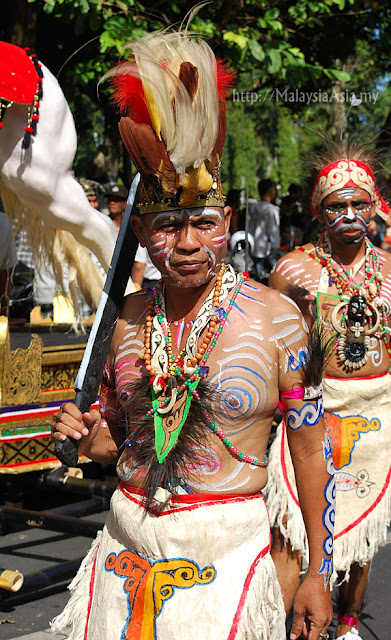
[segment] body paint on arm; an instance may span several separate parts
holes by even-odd
[[[315,426],[324,415],[323,406],[323,402],[321,398],[318,398],[315,403],[307,403],[299,410],[292,408],[287,410],[286,415],[286,424],[288,428],[295,430],[299,429],[303,426]]]
[[[326,502],[326,506],[323,513],[322,518],[323,525],[327,532],[327,535],[323,543],[323,548],[324,552],[328,557],[323,557],[321,567],[318,573],[324,576],[324,588],[326,589],[331,576],[333,572],[333,562],[332,558],[333,548],[333,540],[335,517],[335,495],[336,491],[334,474],[335,472],[332,455],[332,450],[331,439],[329,435],[325,433],[325,439],[323,442],[323,450],[328,472],[331,476],[327,482],[324,491],[324,497]]]

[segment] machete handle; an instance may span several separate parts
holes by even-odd
[[[75,467],[78,463],[78,452],[80,441],[73,438],[67,437],[65,441],[56,441],[54,448],[54,453],[61,463],[69,467]],[[74,403],[82,413],[89,412],[91,404],[84,396],[83,392],[77,390]]]
[[[54,452],[55,456],[59,459],[62,464],[68,467],[75,467],[78,462],[78,455],[79,441],[69,437],[64,441],[56,441],[54,448]]]

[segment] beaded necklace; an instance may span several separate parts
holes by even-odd
[[[168,324],[158,303],[158,289],[154,290],[154,302],[149,306],[146,317],[146,330],[144,359],[146,363],[146,368],[151,376],[150,381],[153,398],[154,390],[161,386],[176,384],[175,391],[175,398],[180,400],[181,394],[189,394],[190,399],[195,398],[200,406],[202,414],[208,427],[224,444],[229,450],[243,462],[260,467],[266,467],[269,461],[266,454],[261,462],[255,457],[246,455],[236,448],[221,429],[217,426],[209,414],[204,403],[197,390],[197,386],[201,379],[208,376],[209,368],[206,364],[225,326],[228,316],[234,305],[243,283],[250,275],[245,271],[238,279],[226,310],[219,308],[220,293],[225,269],[224,264],[217,279],[213,295],[213,311],[205,337],[196,355],[185,363],[180,356],[184,350],[175,358],[172,352],[172,347],[166,327]],[[151,335],[154,318],[152,315],[154,309],[165,337],[165,344],[170,363],[170,371],[157,375],[151,363]],[[131,447],[143,422],[150,417],[154,415],[156,431],[156,414],[166,411],[172,400],[169,396],[163,400],[156,399],[151,408],[145,414],[142,422],[129,436],[126,446]],[[160,463],[169,451],[159,458]],[[176,438],[169,450],[175,445]],[[176,377],[173,383],[172,377]]]
[[[381,273],[380,256],[373,244],[365,237],[366,246],[364,275],[361,283],[357,283],[354,278],[343,265],[337,256],[335,261],[331,256],[332,250],[327,236],[322,232],[319,243],[315,247],[315,255],[309,250],[299,247],[295,248],[306,254],[328,270],[329,278],[329,286],[335,284],[341,303],[337,308],[343,312],[341,322],[333,321],[333,326],[338,329],[338,335],[334,345],[343,364],[349,368],[358,369],[366,363],[367,359],[366,350],[363,357],[354,363],[345,357],[347,321],[351,302],[358,300],[363,296],[367,305],[364,313],[368,328],[366,332],[362,322],[362,329],[356,322],[351,330],[358,338],[360,333],[366,333],[362,340],[367,348],[369,341],[368,336],[373,334],[383,340],[388,353],[391,360],[391,346],[389,337],[390,331],[388,324],[387,310],[385,302],[381,295],[383,277]],[[334,321],[337,315],[336,310],[333,314]],[[378,316],[378,322],[373,320]]]

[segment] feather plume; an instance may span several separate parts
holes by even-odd
[[[205,163],[207,168],[209,172],[213,175],[217,168],[219,164],[225,143],[227,127],[226,118],[226,105],[223,99],[219,98],[219,108],[218,131],[214,148],[209,159]]]
[[[306,289],[305,288],[294,285],[289,284],[284,290],[284,293],[295,302],[297,303],[301,301],[305,297],[310,295],[310,292]]]
[[[305,386],[316,386],[320,384],[322,380],[326,363],[326,356],[328,348],[328,342],[325,337],[324,332],[315,322],[310,331],[308,342],[308,355],[306,365],[304,369],[304,382]],[[295,302],[300,305],[304,298],[310,295],[309,291],[303,287],[295,285],[289,285],[284,292]]]
[[[197,68],[189,62],[183,62],[180,66],[179,76],[179,80],[183,85],[186,89],[189,94],[191,101],[193,101],[195,94],[197,90],[199,73]]]
[[[123,117],[120,121],[119,126],[120,133],[124,143],[138,171],[144,176],[153,184],[157,184],[156,176],[161,173],[163,190],[168,197],[174,197],[178,188],[178,177],[172,164],[168,156],[165,146],[162,141],[158,139],[150,126],[146,124],[133,122],[130,118]]]
[[[325,359],[327,346],[322,338],[322,334],[315,322],[309,334],[308,349],[308,356],[305,368],[304,369],[304,383],[306,387],[313,386],[318,386],[322,381],[326,361]]]
[[[115,89],[115,101],[134,123],[120,124],[120,131],[124,138],[124,142],[137,168],[149,181],[160,186],[165,196],[171,198],[176,195],[179,184],[182,188],[180,206],[190,206],[198,195],[208,193],[213,183],[213,176],[219,164],[226,136],[226,101],[228,91],[234,80],[235,74],[222,60],[217,61],[211,48],[204,42],[191,37],[185,32],[170,32],[166,30],[148,35],[124,46],[132,52],[132,60],[119,65],[105,74],[104,78],[113,78],[112,83]],[[166,154],[159,145],[159,141],[165,146]],[[152,158],[157,154],[157,161]]]
[[[134,122],[147,124],[152,128],[152,123],[146,102],[145,94],[141,79],[138,75],[131,75],[127,73],[124,75],[117,75],[111,79],[111,85],[114,91],[113,100],[123,114],[131,118]]]
[[[188,416],[182,428],[175,446],[161,464],[158,460],[155,448],[155,437],[154,420],[151,416],[143,422],[143,418],[151,406],[151,396],[149,383],[145,377],[138,381],[128,385],[132,398],[137,398],[137,403],[130,401],[131,406],[124,406],[122,420],[128,433],[136,433],[128,442],[130,461],[128,465],[140,469],[145,477],[145,488],[147,492],[146,509],[151,505],[158,486],[164,486],[169,481],[178,480],[185,477],[192,471],[199,467],[199,460],[197,454],[200,445],[203,445],[210,432],[202,415],[199,403],[195,399],[191,403]],[[201,381],[198,386],[198,391],[203,399],[208,393],[208,386],[206,382]]]
[[[178,174],[184,174],[188,166],[200,167],[210,155],[216,142],[218,127],[218,98],[216,76],[216,62],[213,52],[205,42],[193,40],[182,33],[173,32],[149,35],[128,45],[132,50],[143,85],[155,132],[164,141],[171,160]],[[189,84],[182,67],[182,80],[179,78],[183,62],[189,63],[185,69],[196,68],[192,71],[193,82],[197,73],[197,89],[192,96],[188,90]],[[152,117],[151,104],[156,113],[156,118]]]
[[[217,58],[216,61],[216,79],[218,95],[219,99],[227,100],[229,90],[234,86],[236,79],[236,72],[227,66],[226,62],[222,60]]]

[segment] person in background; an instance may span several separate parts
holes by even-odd
[[[237,189],[229,189],[226,200],[226,206],[231,207],[232,215],[230,225],[230,234],[232,235],[239,230],[239,216],[240,200],[241,190]]]
[[[292,250],[297,244],[301,244],[303,240],[304,216],[302,200],[303,200],[303,190],[300,184],[292,183],[289,187],[287,195],[282,198],[280,206],[280,222],[281,244],[281,248],[285,250]]]
[[[95,181],[85,178],[79,178],[79,182],[83,188],[86,196],[91,206],[95,209],[99,209],[99,193],[103,190],[101,184]]]
[[[141,288],[152,287],[156,285],[161,276],[160,271],[155,267],[150,258],[147,249],[139,244],[136,254],[131,276],[133,282]]]
[[[125,210],[128,196],[128,189],[124,185],[114,184],[106,191],[105,196],[107,200],[107,204],[109,213],[109,216],[119,231],[121,223],[123,214]]]
[[[371,562],[379,547],[386,544],[391,513],[390,460],[391,430],[391,378],[389,374],[391,351],[390,331],[391,297],[391,256],[373,245],[367,236],[368,226],[376,213],[389,225],[391,210],[378,191],[373,170],[368,163],[368,150],[343,144],[331,146],[323,156],[317,156],[310,206],[312,214],[322,224],[322,232],[317,239],[286,254],[277,262],[268,282],[270,286],[288,295],[297,302],[309,326],[317,326],[326,352],[323,386],[325,429],[324,449],[331,453],[335,474],[336,501],[334,539],[334,570],[331,583],[339,586],[337,603],[338,613],[337,640],[361,640],[358,628]],[[276,565],[288,612],[300,581],[301,555],[308,557],[305,534],[293,478],[293,470],[286,442],[287,430],[282,422],[271,448],[269,481],[266,490],[271,522],[274,526],[272,555]],[[293,372],[307,356],[303,353],[289,358],[287,368]]]
[[[253,257],[255,262],[258,278],[262,281],[271,269],[280,249],[280,225],[279,208],[275,203],[277,192],[276,185],[271,179],[263,179],[258,183],[258,188],[260,199],[250,208],[250,221],[249,230],[254,239],[254,246]]]

